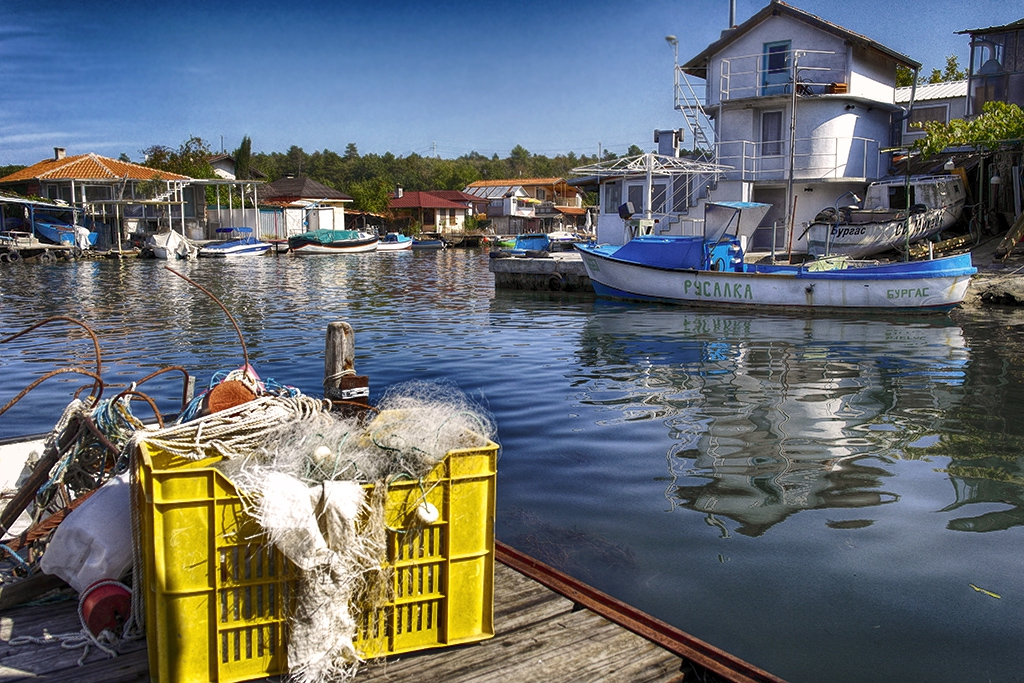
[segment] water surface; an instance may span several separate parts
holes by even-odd
[[[372,401],[390,385],[411,379],[453,382],[496,416],[502,450],[498,469],[498,538],[793,683],[829,681],[1017,681],[1024,677],[1024,583],[1022,573],[1024,378],[1015,319],[996,314],[929,319],[873,320],[744,315],[600,301],[586,296],[495,292],[485,252],[449,251],[169,263],[207,289],[228,307],[241,328],[251,362],[262,376],[321,394],[326,324],[345,319],[356,333],[356,370],[370,376]],[[0,334],[6,335],[49,316],[69,316],[86,322],[101,338],[104,380],[126,386],[158,368],[180,364],[196,375],[201,386],[243,362],[234,329],[215,302],[156,261],[21,264],[0,269]],[[42,373],[62,366],[94,367],[92,344],[78,327],[59,322],[0,346],[0,406]],[[64,374],[49,381],[0,418],[0,437],[48,430],[84,378]],[[176,375],[141,387],[171,410],[181,389]]]

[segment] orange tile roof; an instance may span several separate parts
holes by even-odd
[[[515,179],[483,180],[475,181],[469,184],[468,187],[485,187],[508,186],[520,186],[551,185],[560,184],[566,181],[562,178],[521,178]]]
[[[47,159],[0,179],[1,183],[36,179],[47,180],[72,179],[77,180],[119,180],[126,177],[135,180],[149,180],[158,174],[162,180],[191,180],[188,176],[182,175],[108,158],[91,153],[56,159]]]

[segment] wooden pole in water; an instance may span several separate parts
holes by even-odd
[[[331,400],[367,405],[369,396],[368,377],[356,375],[354,364],[355,347],[354,342],[354,332],[348,323],[340,321],[329,323],[327,330],[325,356],[324,397]]]

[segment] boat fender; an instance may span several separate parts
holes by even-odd
[[[561,291],[563,286],[562,279],[560,275],[556,273],[549,275],[548,282],[548,289],[554,292]]]
[[[5,252],[5,253],[0,254],[0,263],[10,263],[10,259],[9,254]]]
[[[438,509],[432,504],[426,501],[417,506],[417,516],[421,522],[428,525],[434,523],[438,520],[440,515]]]
[[[15,263],[21,260],[21,254],[17,251],[9,251],[8,254],[9,261],[12,263]]]
[[[79,611],[82,623],[94,637],[98,637],[103,631],[108,630],[116,635],[120,634],[130,615],[131,601],[131,590],[122,583],[112,580],[100,580],[93,583],[81,594],[79,602]]]

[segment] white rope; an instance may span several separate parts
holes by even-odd
[[[294,396],[263,396],[234,408],[221,411],[180,424],[153,431],[139,430],[134,434],[132,447],[144,442],[152,447],[189,460],[198,460],[217,455],[229,458],[241,457],[258,447],[269,434],[279,429],[282,423],[329,410],[330,402],[302,395]]]
[[[83,666],[90,652],[90,647],[95,647],[112,658],[119,655],[115,648],[122,641],[114,632],[108,629],[102,630],[98,636],[94,635],[88,627],[82,609],[84,599],[88,592],[105,585],[112,585],[120,587],[134,595],[134,591],[118,581],[108,580],[94,583],[80,598],[77,611],[80,623],[82,627],[80,631],[57,634],[51,634],[44,631],[43,636],[20,636],[10,639],[9,645],[15,647],[29,644],[46,645],[59,642],[61,648],[68,650],[83,648],[83,651],[77,662],[77,666]]]

